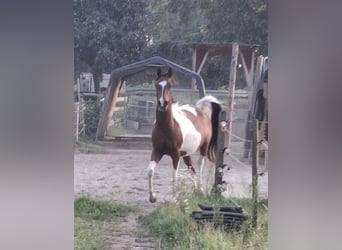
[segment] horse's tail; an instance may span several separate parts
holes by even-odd
[[[196,106],[198,108],[199,108],[205,112],[211,120],[212,128],[212,136],[209,144],[207,156],[210,161],[215,162],[216,160],[216,150],[217,144],[218,130],[219,118],[219,114],[222,108],[220,103],[215,97],[211,96],[206,96],[197,101]]]

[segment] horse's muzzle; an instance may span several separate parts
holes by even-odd
[[[158,99],[158,103],[157,106],[158,110],[162,112],[166,112],[168,107],[168,102],[166,101],[163,102],[165,103],[161,104],[161,103]]]

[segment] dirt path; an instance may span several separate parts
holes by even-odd
[[[138,212],[129,214],[130,215],[120,220],[120,224],[113,227],[115,229],[111,233],[112,249],[155,249],[158,244],[155,240],[147,236],[146,232],[139,226],[138,221],[139,216],[148,214],[157,206],[148,202],[148,190],[147,167],[150,151],[148,150],[131,150],[111,149],[107,147],[105,154],[75,154],[74,161],[74,183],[75,195],[88,195],[92,197],[99,198],[138,207]],[[172,173],[166,158],[159,165],[155,175],[155,186],[159,201],[169,200],[171,196],[170,182]]]
[[[172,200],[172,188],[171,184],[172,172],[171,161],[169,157],[164,157],[156,168],[154,180],[154,184],[158,201],[155,205],[148,202],[148,187],[147,168],[149,161],[150,149],[143,145],[145,149],[130,149],[107,144],[102,146],[101,153],[77,153],[74,157],[74,191],[76,196],[87,195],[95,198],[99,198],[138,207],[140,211],[130,214],[121,220],[119,225],[115,225],[114,229],[111,233],[112,249],[154,249],[158,244],[155,239],[150,238],[143,230],[138,223],[139,216],[148,214],[157,206],[158,202]],[[225,179],[229,185],[229,191],[224,194],[231,196],[246,197],[250,196],[251,170],[249,167],[241,163],[233,165],[234,167],[225,174]],[[267,172],[264,176],[259,178],[259,188],[261,196],[267,196]],[[204,175],[207,176],[210,174],[207,167]],[[184,163],[181,163],[180,169],[185,169]],[[197,158],[195,155],[194,159],[196,163]],[[232,165],[228,160],[227,164]]]

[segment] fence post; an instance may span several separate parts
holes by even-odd
[[[227,152],[230,153],[231,140],[232,124],[233,113],[234,105],[235,85],[236,81],[236,74],[237,66],[239,51],[239,44],[237,43],[233,43],[232,52],[229,81],[228,90],[228,133],[225,135],[226,139]]]
[[[253,205],[252,212],[252,228],[256,228],[257,224],[258,210],[258,175],[259,155],[259,150],[258,121],[257,119],[253,119],[253,125],[252,123],[253,129],[253,135],[252,146],[253,144],[252,151],[252,201]]]
[[[221,122],[226,122],[226,111],[222,110],[219,115],[218,132],[217,138],[216,155],[216,156],[215,179],[213,191],[213,193],[221,194],[222,190],[223,178],[224,158],[224,154],[223,150],[224,150],[225,139],[226,125],[222,126]]]

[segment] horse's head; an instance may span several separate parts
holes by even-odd
[[[172,105],[173,97],[171,88],[174,82],[174,80],[172,76],[172,71],[170,67],[167,73],[162,75],[161,72],[160,68],[158,68],[157,75],[156,83],[155,83],[157,99],[157,106],[158,110],[162,112],[166,112],[169,105]]]

